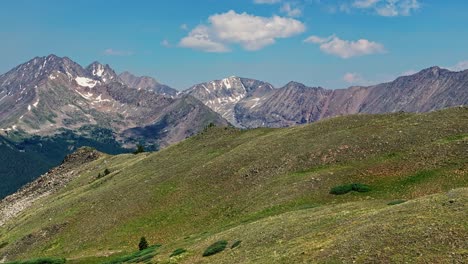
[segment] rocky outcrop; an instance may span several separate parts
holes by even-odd
[[[82,165],[97,160],[102,154],[94,149],[86,147],[83,147],[66,157],[61,165],[52,169],[34,181],[26,185],[16,192],[0,201],[0,226],[2,226],[10,219],[14,217],[30,206],[36,201],[42,198],[58,191],[67,185],[72,180],[79,175],[80,171],[77,169]]]

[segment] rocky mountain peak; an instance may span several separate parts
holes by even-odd
[[[107,83],[114,81],[119,80],[118,76],[117,75],[113,69],[107,64],[104,65],[99,62],[95,61],[85,68],[89,75],[90,75],[94,78],[96,78],[100,80],[102,80],[102,82]]]
[[[141,89],[156,92],[154,93],[170,96],[176,96],[178,93],[178,91],[166,85],[160,83],[155,79],[151,77],[147,76],[137,76],[127,71],[125,71],[118,76],[121,82],[132,88]]]

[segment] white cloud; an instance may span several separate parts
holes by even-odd
[[[254,0],[254,3],[257,4],[275,4],[281,2],[281,0]]]
[[[301,9],[296,7],[292,7],[290,3],[284,3],[280,9],[280,11],[286,14],[291,17],[298,17],[302,15],[302,11]]]
[[[377,42],[370,41],[365,39],[361,39],[354,41],[343,40],[333,35],[332,36],[325,38],[315,36],[311,36],[303,41],[309,43],[319,44],[322,51],[326,53],[338,56],[342,58],[347,59],[353,57],[373,54],[380,53],[384,53],[385,51],[384,45]]]
[[[377,13],[382,16],[391,16],[389,17],[398,16],[409,16],[413,10],[416,10],[420,8],[420,6],[417,0],[387,0],[385,4],[383,6],[377,7],[376,8]]]
[[[356,73],[347,73],[343,76],[343,80],[348,83],[351,84],[366,84],[368,83],[360,74]]]
[[[369,8],[373,6],[378,2],[381,0],[355,0],[352,5],[353,7],[360,8]]]
[[[347,13],[351,13],[355,9],[364,10],[368,10],[378,15],[383,16],[389,17],[404,16],[409,16],[415,11],[421,8],[421,5],[418,0],[345,0],[338,3],[332,4],[329,5],[329,10],[333,13],[338,10]]]
[[[208,26],[200,25],[191,31],[188,36],[185,37],[180,41],[179,46],[184,47],[191,48],[201,50],[208,52],[227,52],[231,50],[228,47],[222,43],[213,40],[212,31]]]
[[[188,25],[186,24],[181,24],[180,27],[180,29],[185,31],[188,30]]]
[[[452,71],[463,71],[467,69],[468,69],[468,60],[466,61],[462,61],[453,66],[449,67],[446,68]]]
[[[103,51],[105,55],[114,56],[129,56],[135,54],[131,51],[119,50],[111,49],[113,48],[109,48]]]
[[[250,15],[246,13],[239,14],[232,10],[226,13],[211,15],[208,20],[208,25],[200,25],[195,28],[185,37],[180,41],[179,46],[184,47],[191,48],[209,52],[225,52],[230,51],[229,44],[238,44],[247,50],[258,50],[274,43],[277,38],[287,38],[301,33],[305,31],[305,25],[301,22],[295,19],[277,16],[269,17],[265,17]]]
[[[398,16],[407,16],[411,15],[411,12],[420,8],[420,4],[419,4],[418,0],[355,0],[353,3],[353,7],[364,9],[373,9],[378,15],[383,16],[391,17]]]

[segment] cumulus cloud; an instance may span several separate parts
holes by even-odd
[[[300,8],[296,7],[291,7],[293,6],[289,3],[284,3],[280,9],[280,11],[286,14],[291,17],[298,17],[302,15],[302,11]]]
[[[135,54],[132,51],[118,50],[110,48],[107,49],[103,51],[105,52],[102,52],[106,55],[113,56],[129,56]]]
[[[245,13],[237,13],[232,10],[225,13],[213,15],[209,17],[207,25],[200,25],[195,28],[185,37],[178,43],[182,47],[192,48],[208,52],[225,52],[230,51],[229,44],[238,44],[245,49],[252,51],[261,49],[274,43],[279,38],[286,38],[305,32],[305,25],[296,19],[277,16],[267,17],[256,16]]]
[[[307,43],[319,44],[322,51],[328,54],[334,55],[342,58],[346,59],[359,56],[375,54],[380,53],[384,53],[385,51],[384,45],[377,42],[370,41],[365,39],[361,39],[354,41],[343,40],[334,35],[326,38],[322,38],[317,36],[311,36],[303,41]]]
[[[188,25],[186,24],[182,24],[181,26],[180,24],[180,29],[186,31],[184,30],[188,30]]]
[[[180,41],[179,46],[184,47],[191,48],[201,50],[208,52],[227,52],[231,50],[224,44],[213,39],[214,34],[212,29],[204,25],[200,25],[191,31],[188,36],[185,37]]]
[[[391,17],[398,16],[409,16],[415,10],[419,9],[420,7],[418,0],[354,0],[351,7],[362,9],[370,9],[375,11],[378,15],[383,16]]]
[[[257,4],[275,4],[281,2],[281,0],[254,0],[254,3]]]

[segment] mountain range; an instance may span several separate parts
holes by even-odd
[[[326,118],[343,115],[362,113],[384,113],[404,111],[409,112],[426,112],[444,108],[468,104],[468,71],[454,72],[436,67],[432,67],[409,76],[402,76],[391,82],[366,87],[360,86],[355,86],[345,89],[330,90],[320,87],[308,87],[298,82],[290,82],[283,87],[276,89],[269,83],[244,78],[232,77],[196,85],[185,91],[200,100],[216,112],[220,114],[234,125],[245,128],[266,127],[284,127],[313,122]]]
[[[5,183],[0,188],[0,197],[13,192],[26,183],[60,163],[66,155],[82,146],[87,145],[112,154],[127,152],[137,144],[143,144],[149,150],[154,150],[170,145],[197,133],[210,124],[225,126],[228,122],[201,102],[189,95],[182,94],[178,96],[176,91],[148,77],[138,77],[125,73],[119,76],[109,66],[94,62],[85,68],[66,57],[62,58],[54,55],[44,57],[37,57],[19,66],[0,76],[0,148],[8,149],[8,155],[2,158],[6,165],[0,171],[0,177]],[[23,161],[25,157],[30,157],[30,169],[25,170]]]
[[[361,113],[416,112],[426,112],[449,107],[468,104],[468,71],[454,72],[436,67],[429,68],[409,76],[402,76],[391,82],[366,87],[356,86],[345,89],[330,90],[320,87],[308,87],[298,82],[290,82],[283,87],[277,88],[267,82],[234,76],[195,85],[181,92],[146,76],[138,77],[129,72],[118,74],[109,66],[96,62],[84,67],[68,58],[51,55],[43,57],[37,57],[12,69],[0,77],[0,148],[9,149],[3,153],[10,153],[3,159],[10,164],[0,171],[0,177],[8,182],[0,188],[0,197],[13,192],[60,162],[65,156],[80,147],[87,145],[112,154],[128,152],[139,143],[151,151],[168,146],[198,133],[211,124],[222,126],[232,125],[241,128],[272,127],[286,127],[315,122],[329,117]],[[21,160],[26,157],[36,157],[29,159],[34,170],[24,171]],[[54,155],[42,155],[47,151]]]

